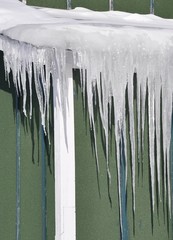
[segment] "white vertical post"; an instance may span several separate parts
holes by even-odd
[[[66,131],[67,133],[67,142],[66,144],[63,118],[62,114],[62,110],[58,102],[58,94],[61,94],[59,90],[59,81],[53,82],[54,104],[54,150],[55,172],[55,215],[56,233],[55,240],[76,240],[76,228],[75,205],[75,173],[74,138],[74,110],[73,89],[72,66],[69,58],[67,56],[67,60],[66,75],[69,82],[68,101],[69,105],[67,108]]]
[[[114,9],[114,5],[113,0],[109,0],[109,11],[113,11]]]
[[[150,0],[150,14],[154,14],[154,0]]]
[[[70,10],[72,7],[72,2],[71,4],[72,0],[67,0],[67,10]]]

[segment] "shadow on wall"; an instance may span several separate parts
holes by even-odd
[[[127,86],[125,95],[126,109],[126,139],[123,139],[119,147],[121,156],[120,163],[121,178],[120,181],[121,195],[117,201],[118,191],[118,181],[114,180],[117,178],[116,141],[114,135],[115,121],[113,104],[108,113],[110,122],[109,129],[109,164],[112,181],[111,185],[107,174],[105,174],[106,160],[105,136],[101,122],[99,110],[97,91],[94,97],[94,120],[97,142],[98,157],[100,168],[100,173],[97,168],[96,149],[93,129],[89,122],[87,100],[87,92],[81,94],[82,88],[80,81],[80,74],[79,70],[74,70],[73,74],[74,80],[75,117],[76,155],[76,178],[77,214],[77,235],[78,239],[85,235],[83,225],[91,229],[90,235],[86,233],[88,239],[104,239],[102,229],[106,229],[105,221],[110,221],[110,218],[112,217],[109,229],[110,233],[109,239],[115,239],[115,235],[111,235],[111,224],[118,219],[118,209],[117,205],[121,202],[122,208],[122,231],[123,235],[122,239],[152,239],[154,240],[171,239],[172,235],[172,222],[169,218],[168,197],[164,190],[164,186],[163,171],[164,167],[163,150],[163,142],[161,141],[161,195],[159,198],[158,179],[156,179],[155,189],[156,203],[155,211],[153,213],[152,205],[151,180],[149,154],[149,141],[148,88],[146,93],[145,108],[145,122],[144,131],[143,148],[139,149],[138,144],[138,131],[137,127],[138,121],[137,102],[138,98],[137,93],[137,75],[134,73],[133,96],[135,133],[136,155],[135,153],[136,171],[136,178],[135,182],[136,188],[136,209],[134,213],[133,206],[134,197],[132,189],[132,158],[130,138],[130,125],[129,106]],[[127,159],[128,165],[127,170],[128,172],[127,189],[125,185],[125,176],[126,166],[124,148],[125,140],[127,145]],[[92,227],[85,217],[90,215],[92,221]],[[98,233],[93,227],[97,225],[102,226]],[[100,219],[94,222],[96,211],[99,212],[97,217]],[[163,134],[162,123],[161,124],[161,140]],[[93,176],[93,169],[96,165],[95,175]],[[106,208],[106,213],[103,213],[103,209],[99,206]],[[115,215],[111,217],[112,211],[116,211]],[[92,203],[87,201],[92,196]],[[155,162],[157,156],[155,152]],[[161,108],[161,117],[162,115],[162,106]],[[156,142],[155,144],[155,150],[156,152]],[[95,159],[95,163],[91,161]],[[101,218],[102,214],[105,217]],[[140,137],[142,142],[142,135]],[[85,188],[84,192],[81,190]]]
[[[22,93],[17,88],[18,95],[16,91],[13,80],[12,71],[8,78],[5,73],[3,57],[3,53],[4,52],[0,51],[0,69],[1,77],[0,86],[0,90],[4,91],[12,95],[13,113],[15,123],[16,121],[16,107],[19,111],[20,115],[20,121],[26,135],[30,133],[32,145],[32,150],[31,157],[33,164],[40,164],[41,154],[41,141],[43,140],[45,148],[45,152],[47,161],[47,165],[49,169],[50,173],[54,174],[54,168],[52,159],[53,157],[53,97],[52,84],[51,84],[50,105],[50,118],[48,126],[47,135],[44,134],[41,124],[39,106],[38,101],[35,90],[35,86],[32,86],[32,115],[31,120],[29,116],[30,114],[30,103],[29,105],[30,99],[29,94],[27,95],[26,108],[27,118],[23,112],[23,100]],[[27,90],[29,87],[27,84]],[[51,79],[50,78],[51,83],[52,83]],[[29,93],[29,89],[27,92]],[[34,84],[34,79],[33,82]],[[5,108],[5,103],[4,106]]]

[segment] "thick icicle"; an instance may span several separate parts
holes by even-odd
[[[67,0],[67,10],[70,10],[72,7],[71,0]]]
[[[27,95],[30,96],[30,118],[32,114],[32,76],[34,73],[34,82],[40,109],[42,124],[46,133],[46,127],[49,121],[50,74],[52,77],[53,81],[58,81],[59,91],[58,100],[63,116],[65,130],[67,125],[66,116],[68,109],[67,95],[69,84],[66,77],[66,48],[72,51],[74,66],[80,69],[80,79],[84,100],[87,99],[86,105],[88,109],[90,127],[93,131],[94,137],[94,145],[98,171],[99,169],[95,121],[96,121],[94,112],[98,97],[98,108],[105,138],[106,158],[107,173],[109,180],[109,184],[111,184],[111,178],[109,162],[109,128],[110,124],[111,108],[114,108],[114,121],[115,127],[114,136],[116,141],[117,151],[117,166],[120,219],[121,230],[122,232],[121,179],[121,161],[120,154],[122,151],[122,139],[124,139],[125,171],[125,181],[127,185],[127,169],[128,165],[127,156],[126,127],[126,97],[128,97],[129,135],[130,139],[132,170],[133,211],[135,212],[136,160],[140,155],[143,162],[143,157],[140,151],[144,152],[144,133],[146,113],[146,108],[148,112],[149,150],[149,158],[151,181],[152,211],[154,211],[155,202],[156,166],[157,162],[157,174],[159,197],[160,195],[161,175],[160,171],[161,151],[160,147],[161,141],[161,128],[163,131],[164,173],[163,177],[165,196],[168,196],[169,211],[171,207],[170,176],[170,155],[169,157],[171,134],[173,79],[173,39],[165,36],[169,36],[169,32],[158,40],[158,30],[137,30],[125,28],[105,28],[99,31],[97,27],[85,26],[87,30],[81,29],[75,26],[70,25],[66,29],[68,33],[62,45],[54,48],[35,47],[29,44],[15,41],[2,37],[2,46],[4,53],[5,70],[9,74],[11,69],[12,71],[14,84],[18,93],[23,95],[23,111],[26,116],[26,103]],[[138,157],[136,155],[135,123],[134,118],[134,73],[136,74],[137,88],[137,127]],[[29,95],[26,89],[27,81],[29,81]],[[58,28],[63,37],[66,31]],[[75,32],[76,35],[74,39],[69,35]],[[97,44],[93,45],[92,36]],[[88,38],[88,31],[90,31],[91,38]],[[156,159],[155,152],[158,154]]]
[[[151,86],[150,83],[151,79],[149,79],[148,84],[148,89],[149,87],[148,94],[148,104],[149,128],[149,155],[150,167],[151,183],[152,201],[152,207],[154,212],[155,200],[155,184],[154,186],[155,180],[155,157],[154,153],[155,151],[154,147],[155,129],[155,117],[154,112],[155,114],[154,103],[154,94],[153,89],[154,91],[154,87],[151,83]],[[153,81],[152,82],[153,84]]]
[[[32,81],[34,80],[35,88],[39,104],[41,116],[41,122],[46,134],[46,124],[47,126],[47,132],[49,127],[49,109],[50,87],[50,76],[52,73],[53,79],[59,79],[60,83],[61,98],[59,103],[61,104],[63,113],[64,121],[65,123],[66,115],[66,111],[68,104],[64,96],[67,96],[68,86],[65,75],[66,53],[64,50],[57,50],[49,48],[37,48],[29,44],[21,43],[4,37],[2,40],[2,44],[4,53],[4,57],[5,69],[8,75],[12,69],[13,80],[16,90],[18,94],[23,96],[23,111],[26,116],[27,113],[26,106],[27,93],[29,89],[30,95],[30,109],[29,114],[31,118],[32,114]],[[29,88],[27,91],[26,85],[27,87],[26,81],[29,80]],[[34,79],[32,77],[34,74]]]

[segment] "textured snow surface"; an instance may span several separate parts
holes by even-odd
[[[171,216],[170,169],[170,152],[172,109],[173,71],[173,21],[150,15],[143,15],[118,12],[94,12],[90,10],[80,8],[68,11],[43,8],[34,9],[14,0],[0,0],[0,31],[1,47],[4,52],[4,57],[6,72],[8,73],[12,70],[14,83],[17,89],[23,96],[23,110],[26,115],[25,105],[28,94],[30,98],[30,116],[32,112],[32,74],[34,73],[35,86],[42,118],[42,123],[45,128],[49,115],[50,73],[54,81],[59,81],[60,93],[59,103],[61,107],[65,122],[68,105],[66,98],[68,90],[68,83],[65,70],[66,64],[67,50],[71,52],[73,59],[72,65],[80,69],[81,86],[84,95],[86,91],[90,124],[95,136],[95,142],[97,162],[99,169],[99,161],[97,155],[97,146],[94,112],[97,96],[100,115],[106,141],[106,149],[107,171],[110,182],[111,180],[109,165],[109,129],[111,125],[110,113],[109,109],[114,109],[115,136],[117,148],[117,167],[119,200],[121,196],[121,159],[120,154],[122,150],[120,146],[124,145],[124,151],[126,166],[126,180],[127,176],[127,154],[126,131],[126,95],[128,99],[128,105],[130,128],[130,140],[132,163],[133,208],[135,212],[135,163],[144,147],[144,128],[146,109],[146,102],[148,102],[149,144],[149,154],[151,183],[152,209],[155,210],[155,189],[157,183],[160,195],[161,173],[161,142],[163,142],[164,168],[164,190],[168,197],[169,210]],[[137,119],[137,145],[135,139],[134,106],[134,72],[137,77]],[[29,94],[26,90],[26,81],[29,81]],[[121,204],[120,200],[120,219],[122,228]]]

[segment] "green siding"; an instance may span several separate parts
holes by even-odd
[[[156,201],[154,214],[152,214],[150,188],[150,181],[149,150],[148,141],[149,143],[148,134],[149,136],[148,129],[148,122],[147,109],[146,107],[145,120],[145,127],[144,148],[143,159],[141,158],[139,163],[140,164],[136,164],[136,206],[135,219],[133,218],[132,207],[132,201],[131,178],[128,179],[127,198],[128,227],[129,233],[129,239],[132,240],[139,240],[137,239],[144,240],[148,239],[155,240],[165,240],[172,239],[173,236],[172,231],[172,225],[171,227],[172,220],[168,218],[166,210],[167,206],[163,199],[163,192],[162,188],[163,184],[163,180],[161,176],[161,197],[162,201],[159,201],[156,188],[155,187]],[[128,169],[128,176],[132,176],[131,175],[130,163]],[[130,154],[128,151],[128,162],[130,162]],[[135,112],[136,112],[136,100],[134,99]],[[127,139],[128,143],[128,150],[129,148],[129,135]],[[137,125],[136,118],[136,113],[135,116],[135,125]],[[126,131],[129,132],[129,127]],[[137,163],[137,158],[135,162]],[[129,124],[126,125],[129,126]]]
[[[102,11],[109,10],[109,2],[106,0],[95,1],[89,0],[79,1],[81,0],[72,0],[72,8],[78,7],[82,7],[91,9],[97,11]]]
[[[119,11],[124,11],[136,13],[149,13],[150,9],[150,1],[148,0],[141,1],[139,0],[115,0],[113,1],[114,5],[114,10]],[[72,6],[73,8],[78,7],[83,7],[98,11],[104,11],[109,10],[109,0],[91,1],[93,0],[72,0]]]
[[[150,11],[150,0],[142,0],[144,1],[136,0],[117,0],[116,2],[115,0],[115,5],[114,9],[120,11],[130,12],[135,13],[148,14]]]
[[[150,1],[148,0],[141,1],[139,0],[129,0],[131,1],[125,0],[114,0],[114,9],[120,11],[125,11],[135,13],[148,14],[150,11]],[[72,8],[79,7],[83,7],[98,11],[105,11],[109,9],[109,5],[108,0],[93,1],[91,0],[72,0]],[[173,4],[171,0],[158,0],[156,1],[155,2],[155,14],[159,16],[167,18],[171,18],[173,17],[172,8],[172,4]],[[58,0],[60,1],[52,0],[29,0],[27,1],[28,5],[57,8],[67,9],[66,8],[67,5],[65,0]]]
[[[136,13],[146,14],[150,13],[150,0],[142,0],[144,1],[136,0],[114,0],[114,10],[121,11]],[[83,7],[98,11],[107,11],[109,8],[109,1],[107,0],[94,0],[96,1],[88,0],[72,0],[72,8],[79,7]],[[173,18],[172,7],[173,9],[173,2],[170,0],[155,0],[154,9],[155,7],[155,14],[162,17],[167,18]],[[29,5],[47,7],[66,9],[67,5],[66,0],[27,0],[27,4]]]
[[[0,112],[0,170],[0,239],[9,240],[7,239],[15,240],[16,230],[15,231],[16,213],[16,202],[15,204],[16,196],[16,185],[15,181],[16,173],[16,132],[15,130],[16,126],[15,121],[15,117],[13,113],[15,106],[13,106],[14,87],[9,90],[7,82],[4,82],[4,74],[2,62],[2,52],[0,52]]]
[[[21,124],[21,239],[25,240],[36,239],[42,239],[42,216],[41,201],[42,197],[41,192],[41,156],[38,156],[40,147],[39,145],[39,140],[37,135],[37,131],[32,133],[24,128]],[[34,158],[36,162],[34,163],[31,157],[33,145],[32,147],[32,138],[36,139],[35,140],[34,149],[35,147],[34,154]],[[27,125],[27,121],[25,119],[25,125]],[[30,136],[33,134],[33,137]]]
[[[78,96],[75,88],[75,130],[76,172],[76,194],[77,216],[77,240],[115,240],[119,239],[119,219],[117,189],[116,166],[116,162],[113,142],[110,162],[111,166],[112,180],[110,191],[112,199],[112,208],[108,196],[108,192],[106,170],[106,165],[101,140],[100,124],[98,121],[97,136],[99,154],[100,172],[99,178],[101,198],[99,195],[96,171],[95,159],[91,150],[91,146],[89,126],[83,113],[82,100],[80,89]],[[0,109],[1,113],[0,118],[0,142],[1,146],[0,159],[0,239],[9,240],[15,239],[16,231],[16,142],[15,101],[15,93],[14,88],[10,89],[5,81],[2,60],[2,53],[0,53]],[[42,234],[42,211],[41,206],[42,202],[41,181],[41,136],[39,118],[34,114],[31,127],[28,120],[23,122],[20,126],[21,130],[21,240],[31,240],[29,239],[39,240],[43,239]],[[147,123],[146,121],[145,136],[145,152],[143,169],[145,177],[142,181],[141,170],[136,182],[136,211],[135,226],[132,211],[132,201],[131,180],[130,176],[128,182],[127,203],[128,227],[129,239],[144,240],[148,239],[155,240],[172,239],[172,231],[170,223],[166,216],[166,208],[164,203],[159,203],[152,220],[150,204],[149,189],[149,177],[147,133]],[[53,152],[51,144],[51,151],[46,151],[46,159],[47,163],[46,167],[47,205],[47,240],[54,240],[54,188],[53,165]],[[142,1],[138,0],[115,0],[114,3],[115,10],[142,13],[149,13],[150,5],[149,0]],[[85,0],[72,0],[72,7],[84,7],[96,10],[108,10],[108,1],[104,0],[97,1]],[[157,0],[155,3],[155,14],[167,18],[173,18],[173,2],[170,0]],[[27,4],[38,6],[59,8],[66,9],[66,0],[29,0]],[[131,171],[129,166],[128,173],[131,177]],[[38,105],[34,111],[38,113]],[[75,74],[75,81],[78,77]],[[153,220],[153,233],[152,230],[152,222]],[[46,148],[49,149],[47,142]],[[138,171],[137,165],[135,170]]]
[[[66,9],[67,7],[66,1],[64,0],[50,0],[52,1],[48,0],[27,0],[27,4],[30,5],[44,7],[58,8],[62,9]]]
[[[19,116],[20,120],[18,126],[16,123],[16,93],[11,80],[11,88],[8,87],[8,83],[5,80],[3,64],[3,55],[0,51],[0,68],[1,72],[0,79],[0,109],[1,113],[0,118],[0,142],[1,146],[0,157],[0,233],[0,239],[9,240],[16,239],[16,178],[17,174],[16,163],[16,134],[17,128],[20,129],[20,135],[19,139],[20,143],[20,150],[19,154],[20,158],[20,196],[18,196],[20,199],[20,239],[25,240],[29,240],[33,239],[40,240],[45,239],[43,235],[43,219],[45,216],[46,225],[47,227],[45,231],[47,236],[46,240],[53,240],[55,233],[55,215],[54,211],[55,207],[54,196],[54,180],[53,157],[53,136],[51,136],[51,146],[45,137],[45,156],[42,156],[42,147],[41,140],[42,134],[39,116],[39,107],[34,92],[33,93],[33,115],[31,120],[23,116],[22,109],[22,99],[19,97],[20,107],[20,112]],[[46,163],[46,190],[45,195],[46,201],[46,212],[43,212],[42,205],[43,197],[42,186],[43,182],[42,177],[42,163],[43,157],[45,157]]]
[[[98,151],[100,167],[100,171],[99,178],[101,197],[99,197],[99,190],[97,182],[97,178],[95,160],[91,148],[92,142],[90,138],[90,129],[88,121],[88,116],[85,117],[83,110],[81,91],[80,87],[77,83],[79,78],[78,70],[74,72],[75,88],[74,94],[75,104],[75,140],[76,168],[76,202],[77,224],[77,240],[92,240],[97,239],[102,240],[106,239],[113,240],[120,239],[119,211],[118,204],[117,173],[116,167],[115,146],[114,139],[111,143],[110,152],[110,165],[112,180],[110,190],[112,201],[112,207],[111,209],[108,193],[108,188],[106,170],[106,166],[101,137],[100,124],[98,117],[96,122],[97,128],[97,135]],[[161,203],[157,198],[155,210],[154,214],[152,214],[151,206],[150,183],[148,145],[148,128],[147,111],[146,109],[145,132],[145,138],[143,160],[143,164],[141,159],[140,163],[136,165],[136,207],[135,216],[133,216],[132,205],[133,205],[132,200],[131,166],[130,149],[128,113],[127,114],[127,133],[128,155],[128,171],[127,194],[127,215],[128,229],[126,229],[128,233],[128,238],[123,238],[123,240],[129,239],[132,240],[144,240],[148,239],[155,240],[163,240],[173,239],[171,221],[168,217],[167,212],[167,206],[163,199],[163,197]],[[135,112],[136,112],[136,100],[134,99]],[[112,129],[112,135],[114,135],[114,130]],[[136,113],[135,115],[135,123],[136,121]]]
[[[108,195],[108,188],[106,168],[106,163],[102,146],[101,138],[100,125],[98,120],[97,125],[98,154],[100,169],[99,179],[100,191],[99,195],[97,176],[96,171],[96,164],[94,155],[93,155],[91,146],[94,142],[91,142],[90,128],[88,124],[88,116],[85,117],[85,114],[83,110],[81,90],[78,85],[78,81],[79,77],[78,71],[75,71],[74,76],[75,81],[74,84],[77,84],[77,87],[75,87],[74,96],[75,103],[74,107],[75,111],[75,139],[76,173],[76,198],[77,240],[103,240],[108,239],[110,240],[119,239],[119,222],[118,201],[117,188],[116,165],[114,147],[112,149],[110,161],[110,166],[112,177],[112,184],[110,190],[112,201],[112,208]],[[112,141],[112,146],[115,144]]]
[[[155,14],[164,18],[173,18],[173,1],[169,0],[155,0]]]

